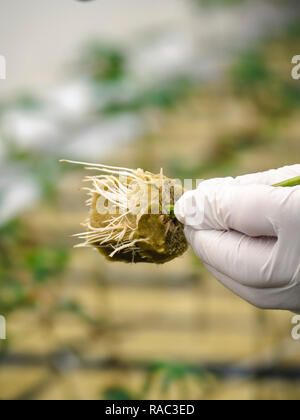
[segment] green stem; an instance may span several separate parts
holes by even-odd
[[[292,187],[300,185],[300,176],[293,178],[282,182],[277,184],[273,185],[275,187]]]
[[[171,218],[175,219],[176,218],[174,210],[174,205],[168,205],[166,206],[165,207],[165,208],[169,214]]]

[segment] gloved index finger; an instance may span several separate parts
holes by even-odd
[[[176,203],[175,210],[176,217],[184,224],[198,230],[235,230],[252,237],[265,236],[277,237],[280,223],[285,205],[295,191],[295,188],[277,188],[265,185],[239,185],[230,180],[216,180],[216,183],[210,181],[201,183],[197,190],[191,191],[186,194]]]
[[[269,170],[265,172],[261,172],[239,176],[233,179],[234,182],[241,185],[258,184],[273,185],[297,176],[300,176],[300,164],[294,164],[296,165],[287,166],[277,169]]]

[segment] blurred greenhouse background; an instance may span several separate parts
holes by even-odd
[[[300,399],[300,343],[291,339],[291,313],[265,312],[251,307],[218,284],[191,252],[164,266],[110,264],[90,249],[72,249],[76,241],[70,236],[80,230],[80,222],[86,218],[85,195],[80,189],[83,169],[57,163],[60,158],[68,158],[157,171],[162,167],[167,175],[178,178],[204,178],[244,174],[299,162],[300,83],[291,78],[291,58],[300,53],[300,8],[298,2],[274,0],[123,0],[115,3],[105,0],[83,3],[72,0],[29,0],[25,2],[0,0],[0,53],[7,59],[7,80],[0,82],[0,312],[7,320],[7,341],[0,341],[0,399]]]

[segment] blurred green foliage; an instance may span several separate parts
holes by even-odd
[[[102,396],[104,400],[131,400],[135,399],[131,392],[126,389],[127,388],[117,387],[109,387],[104,391]]]
[[[66,267],[68,260],[68,254],[67,250],[63,249],[47,247],[40,247],[31,250],[25,254],[25,264],[32,274],[33,281],[38,283],[42,283],[46,281],[50,278],[55,279],[55,276],[60,274]]]
[[[164,397],[173,385],[178,388],[178,394],[181,394],[182,399],[188,398],[188,391],[186,386],[188,379],[195,378],[199,385],[199,390],[207,386],[214,381],[213,376],[203,369],[179,362],[159,361],[160,362],[149,363],[146,368],[147,370],[144,381],[139,392],[135,393],[124,387],[108,387],[102,394],[102,399],[113,400],[141,400],[149,398],[153,389],[155,390],[159,386],[161,396]]]
[[[265,59],[262,52],[257,50],[255,51],[251,51],[247,53],[242,54],[237,63],[233,66],[232,71],[232,78],[233,86],[241,92],[248,91],[256,87],[262,87],[261,85],[269,81],[272,75],[270,70],[269,70]]]
[[[148,371],[143,388],[141,396],[143,398],[147,397],[148,393],[150,392],[156,378],[158,375],[161,379],[160,384],[160,390],[162,395],[165,395],[166,393],[173,384],[177,385],[184,394],[186,393],[184,381],[193,376],[199,381],[199,385],[203,385],[203,383],[211,379],[210,375],[203,369],[196,369],[188,364],[164,361],[154,363],[149,367]],[[188,396],[187,395],[183,395],[183,398]]]
[[[252,100],[260,110],[267,117],[282,117],[291,113],[296,108],[300,108],[300,86],[295,84],[291,77],[285,77],[279,73],[273,70],[263,50],[261,51],[252,51],[242,55],[238,62],[234,65],[231,72],[232,76],[232,83],[233,91]]]
[[[137,93],[136,95],[125,100],[124,99],[113,101],[100,112],[108,115],[134,111],[142,111],[147,108],[170,108],[183,99],[185,95],[189,92],[192,85],[188,79],[182,78],[176,78],[167,82],[156,84]]]
[[[99,114],[115,114],[134,111],[137,112],[142,111],[146,108],[168,108],[177,103],[190,89],[193,83],[187,77],[175,76],[161,82],[154,81],[148,85],[138,85],[135,79],[129,69],[129,55],[125,48],[118,48],[109,44],[93,42],[84,49],[82,55],[78,68],[79,73],[83,72],[87,76],[94,86],[95,96],[99,95],[100,103],[103,92],[103,88],[110,96],[108,102],[104,107],[100,105]],[[128,82],[132,86],[128,92]]]
[[[24,223],[19,220],[13,220],[0,228],[0,312],[7,315],[14,310],[22,308],[32,307],[36,304],[35,297],[38,298],[34,291],[36,282],[40,284],[49,281],[57,280],[57,278],[65,269],[67,265],[69,257],[69,251],[56,246],[44,245],[40,244],[35,238],[32,238]]]
[[[96,81],[114,82],[124,77],[126,70],[125,56],[122,50],[115,46],[97,42],[93,42],[83,48],[83,53],[79,65],[79,70],[80,74],[88,75]]]

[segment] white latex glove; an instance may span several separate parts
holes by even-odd
[[[213,275],[236,294],[255,306],[265,309],[282,309],[300,313],[300,187],[272,187],[271,185],[300,175],[300,164],[276,170],[234,178],[216,179],[205,181],[199,185],[198,189],[185,193],[175,205],[175,215],[185,226],[186,236],[194,251]]]

